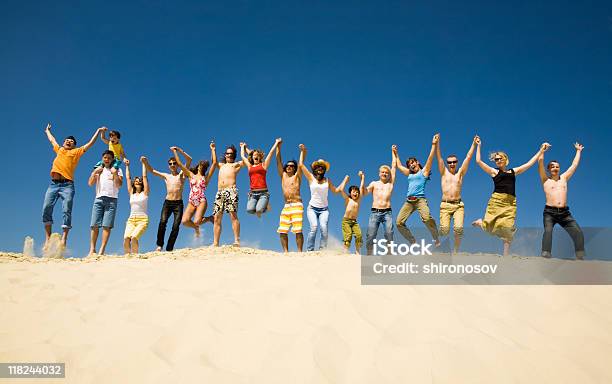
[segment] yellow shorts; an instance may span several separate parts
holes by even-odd
[[[289,203],[285,204],[281,212],[280,217],[279,226],[277,232],[280,233],[287,234],[290,228],[293,233],[302,233],[303,205],[300,201],[295,203]]]
[[[149,220],[147,216],[142,216],[140,217],[129,217],[126,224],[126,228],[124,234],[124,239],[127,238],[139,239],[147,228]]]

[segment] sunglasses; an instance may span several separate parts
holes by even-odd
[[[457,164],[458,161],[447,161],[448,164]]]
[[[494,161],[497,162],[501,161],[504,159],[500,157],[498,158],[494,158]]]
[[[235,154],[232,152],[226,152],[224,155],[229,156],[227,155],[232,156]]]
[[[177,165],[177,162],[169,162],[168,165],[172,166],[173,165]]]

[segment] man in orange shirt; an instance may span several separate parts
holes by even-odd
[[[76,146],[76,140],[72,135],[65,138],[61,147],[51,132],[51,123],[46,126],[45,132],[49,141],[52,144],[54,152],[57,154],[53,162],[51,172],[51,182],[46,192],[43,207],[43,220],[46,236],[45,247],[51,235],[53,219],[52,217],[53,209],[59,197],[62,199],[63,221],[62,227],[63,231],[62,242],[63,246],[66,246],[67,237],[71,226],[71,221],[72,201],[75,193],[74,182],[74,172],[81,156],[94,144],[99,134],[107,129],[106,127],[101,127],[97,129],[90,141],[83,146],[78,148]]]

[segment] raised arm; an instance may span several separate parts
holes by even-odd
[[[358,173],[358,175],[360,178],[360,185],[359,187],[360,197],[364,195],[365,193],[365,187],[364,189],[365,181],[365,177],[364,172],[360,170]]]
[[[263,168],[267,170],[271,160],[274,155],[279,144],[282,140],[281,138],[277,138],[275,141],[275,142],[268,153],[265,160],[263,164]]]
[[[306,156],[307,149],[306,148],[303,144],[300,144],[299,147],[300,151],[300,155],[298,167],[302,172],[310,184],[313,181],[314,177],[304,164],[304,163]]]
[[[242,142],[240,142],[240,153],[242,160],[243,163],[249,168],[253,167],[252,166],[252,164],[248,158],[248,154],[246,152],[247,147],[246,143]]]
[[[438,144],[436,147],[436,155],[439,171],[441,175],[441,176],[445,174],[444,173],[446,169],[444,162],[441,155],[440,142],[438,142]]]
[[[276,157],[277,171],[281,179],[282,179],[283,173],[284,172],[282,160],[281,151],[282,139],[278,144],[275,153],[276,153]]]
[[[347,183],[349,179],[349,177],[350,176],[346,175],[345,176],[341,183],[336,187],[328,177],[329,190],[334,193],[339,193],[343,192]]]
[[[124,162],[126,171],[125,173],[127,181],[126,185],[128,193],[129,194],[131,195],[133,192],[133,188],[131,178],[130,170],[129,165],[130,167],[130,162],[127,158]]]
[[[476,163],[480,166],[483,171],[493,177],[496,175],[497,171],[496,169],[491,167],[481,160],[481,141],[478,135],[475,139],[475,141],[477,146],[476,151]]]
[[[59,147],[59,145],[51,132],[51,125],[52,124],[48,123],[45,129],[45,133],[49,141],[52,145],[55,149],[55,147]]]
[[[172,148],[176,148],[176,151],[184,156],[185,160],[185,167],[188,168],[190,167],[193,160],[191,156],[188,154],[181,148],[177,146],[171,148],[172,151]],[[179,162],[180,165],[180,161],[176,161]],[[176,158],[176,153],[175,156]]]
[[[141,159],[146,169],[151,173],[165,180],[165,174],[153,169],[148,160],[149,159],[144,156],[142,156]]]
[[[183,152],[181,148],[174,146],[170,147],[170,149],[173,153],[174,157],[177,162],[178,165],[182,171],[184,175],[185,175],[190,178],[193,176],[193,173],[188,169],[186,165],[182,163],[178,154],[180,152],[184,154],[184,156],[186,155],[184,151]],[[186,157],[187,158],[188,154]]]
[[[83,146],[84,150],[86,151],[94,144],[98,137],[98,135],[102,133],[102,132],[106,132],[107,128],[105,127],[99,127],[93,135],[91,139]]]
[[[340,194],[345,201],[346,202],[351,197],[345,192],[346,182],[344,181],[347,181],[348,175],[347,175],[343,181],[337,188]]]
[[[398,152],[397,146],[393,144],[393,149],[392,151],[394,159],[394,163],[396,167],[397,170],[398,168],[400,172],[407,176],[411,173],[410,172],[409,169],[402,164]]]
[[[148,196],[150,191],[150,188],[147,175],[147,169],[143,161],[145,158],[143,155],[140,159],[142,164],[142,175],[143,189],[144,193]]]
[[[479,136],[475,136],[466,156],[460,167],[459,172],[461,175],[465,175],[468,169],[476,144],[476,140]]]
[[[397,152],[397,147],[396,145],[392,145],[392,160],[391,165],[392,163],[391,170],[391,179],[390,181],[393,185],[396,179],[397,163],[397,158],[395,155]],[[368,189],[369,189],[372,184],[371,183],[368,187]]]
[[[101,131],[99,136],[102,142],[108,145],[109,144],[109,140],[106,136],[106,129],[105,131]]]
[[[584,148],[584,146],[577,142],[574,145],[576,152],[575,156],[571,165],[571,166],[560,176],[565,178],[568,180],[572,177],[576,170],[579,164],[581,157],[581,153]]]
[[[541,154],[538,158],[538,171],[540,179],[542,183],[542,184],[547,181],[548,177],[545,170],[544,163],[544,154]]]
[[[211,164],[205,179],[206,180],[206,184],[208,184],[214,173],[218,163],[217,164],[216,146],[214,141],[211,141],[210,145],[209,145],[211,152]]]
[[[546,142],[541,145],[541,146],[537,153],[526,163],[518,167],[513,168],[516,175],[518,175],[524,172],[534,165],[540,155],[550,148],[550,144]]]
[[[439,134],[435,134],[432,140],[432,145],[427,160],[423,169],[423,174],[426,178],[430,175],[431,171],[431,167],[433,160],[434,154],[439,141]]]
[[[305,160],[306,152],[307,151],[300,151],[299,158],[299,160],[298,161],[303,164]],[[301,179],[301,177],[303,173],[301,167],[298,166],[296,172],[296,176]]]

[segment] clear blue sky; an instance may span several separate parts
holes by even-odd
[[[580,140],[586,147],[582,164],[570,184],[569,204],[582,226],[609,226],[611,181],[607,173],[612,120],[612,2],[535,1],[502,3],[486,1],[450,2],[289,2],[102,2],[90,3],[4,1],[0,21],[0,112],[5,140],[4,153],[10,163],[2,193],[1,250],[20,251],[24,236],[32,234],[39,245],[42,238],[41,209],[54,154],[42,130],[49,120],[58,139],[72,133],[82,145],[100,124],[121,131],[125,148],[131,158],[146,154],[156,168],[164,170],[170,145],[180,145],[196,159],[209,157],[208,143],[213,137],[220,147],[243,140],[267,151],[276,136],[284,139],[284,158],[297,157],[297,145],[303,141],[309,148],[309,161],[322,156],[333,164],[329,176],[337,183],[346,172],[357,182],[356,172],[363,168],[369,181],[376,177],[378,165],[389,162],[391,144],[398,143],[401,157],[415,155],[424,161],[433,134],[440,131],[443,153],[455,152],[463,157],[475,133],[481,134],[485,152],[498,149],[508,151],[513,166],[525,162],[545,139],[554,145],[547,157],[559,159],[564,169],[574,156],[573,141]],[[245,170],[240,173],[242,242],[279,250],[276,229],[282,200],[277,173],[269,175],[273,211],[260,221],[244,212],[248,182]],[[82,159],[76,175],[77,188],[69,246],[77,255],[87,251],[90,213],[95,191],[85,183],[88,173],[105,148],[99,141]],[[517,179],[518,226],[540,226],[543,196],[535,167]],[[467,221],[482,216],[493,183],[473,162],[463,188]],[[143,250],[152,250],[164,192],[163,182],[153,176],[149,211],[152,225],[141,241]],[[120,252],[125,221],[130,209],[125,188],[120,195],[119,212],[109,245],[109,252]],[[343,209],[341,197],[331,196],[330,234],[339,239]],[[437,218],[440,196],[439,175],[436,169],[428,189],[432,211]],[[392,204],[397,214],[406,190],[406,178],[399,178]],[[193,232],[182,227],[176,247],[190,246]],[[371,201],[367,197],[359,219],[365,225]],[[231,228],[225,218],[223,242],[231,242]],[[54,213],[56,223],[62,222],[59,203]],[[217,182],[206,194],[211,202]],[[304,184],[302,192],[306,202],[310,195]],[[211,225],[203,228],[209,239]],[[416,216],[409,223],[421,226]]]

